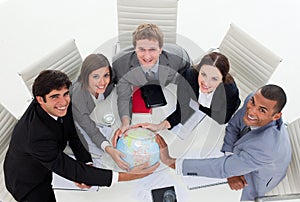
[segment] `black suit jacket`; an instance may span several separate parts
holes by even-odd
[[[213,96],[210,108],[205,107],[200,104],[199,109],[205,113],[220,124],[224,124],[228,122],[234,113],[238,108],[241,102],[239,98],[239,91],[234,81],[233,83],[226,83],[228,84],[221,83],[216,89]],[[177,89],[177,97],[178,101],[177,103],[176,110],[169,116],[167,118],[172,128],[179,123],[185,123],[188,119],[195,111],[189,107],[190,98],[194,100],[194,101],[198,101],[199,93],[198,75],[198,71],[191,68],[186,71],[186,79],[182,78],[179,82]]]
[[[37,101],[34,99],[22,117],[19,121],[14,129],[9,147],[4,162],[4,170],[6,187],[16,200],[21,200],[36,187],[45,182],[51,184],[53,172],[70,180],[83,183],[90,185],[110,186],[112,178],[112,171],[108,170],[100,169],[90,166],[84,164],[87,162],[91,162],[92,160],[90,155],[79,140],[73,121],[71,106],[69,106],[67,114],[63,118],[63,124],[59,123],[41,108]],[[63,152],[67,144],[68,141],[77,161],[76,161]],[[41,202],[45,193],[38,193],[41,197]]]

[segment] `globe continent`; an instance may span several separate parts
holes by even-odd
[[[154,165],[155,163],[159,161],[159,147],[155,140],[155,134],[151,131],[147,129],[143,128],[134,128],[129,130],[128,130],[125,135],[124,135],[120,138],[119,139],[117,143],[117,149],[127,156],[125,157],[127,158],[122,159],[129,163],[130,167],[131,168],[138,165],[142,164],[148,161],[150,165]]]

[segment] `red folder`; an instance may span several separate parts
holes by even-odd
[[[141,91],[139,87],[135,87],[133,88],[132,105],[132,113],[152,113],[152,109],[151,108],[147,108],[144,100],[142,96],[142,95]]]

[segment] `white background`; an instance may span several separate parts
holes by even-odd
[[[74,38],[83,58],[94,51],[100,45],[117,36],[117,13],[116,0],[79,0],[75,1],[69,0],[51,0],[46,1],[36,0],[0,0],[0,83],[1,89],[0,102],[10,110],[17,117],[22,114],[26,106],[26,101],[29,97],[29,93],[17,75],[17,71],[31,64],[70,38]],[[299,21],[300,17],[300,2],[296,0],[211,0],[207,1],[193,0],[178,0],[178,33],[192,40],[204,50],[214,47],[218,47],[230,24],[234,23],[283,59],[281,63],[269,82],[281,85],[288,95],[288,102],[283,112],[286,121],[290,122],[299,117],[299,111],[296,103],[299,96],[298,87],[300,83],[299,75],[300,71],[299,48],[300,25]]]
[[[31,96],[17,74],[18,70],[25,68],[70,38],[74,38],[83,58],[93,52],[96,48],[110,39],[117,36],[117,13],[116,0],[25,0],[0,0],[0,91],[0,103],[7,107],[9,111],[18,117],[23,113],[27,104],[26,100]],[[300,111],[296,103],[300,97],[299,92],[300,81],[299,77],[300,73],[299,47],[300,43],[300,0],[211,0],[178,0],[178,23],[177,32],[193,41],[204,50],[214,47],[218,47],[230,24],[234,23],[283,59],[283,61],[271,78],[269,83],[274,83],[282,86],[288,95],[288,102],[283,112],[285,121],[290,122],[299,117]]]

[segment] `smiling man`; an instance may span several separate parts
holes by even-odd
[[[161,149],[161,161],[184,175],[204,176],[215,178],[227,178],[230,188],[234,190],[243,189],[241,200],[244,201],[253,200],[257,197],[263,196],[277,185],[285,177],[287,169],[291,159],[291,148],[288,134],[281,117],[283,108],[286,102],[286,95],[282,88],[278,86],[270,84],[262,87],[246,98],[244,106],[238,111],[228,123],[223,146],[221,150],[225,155],[219,158],[203,159],[191,159],[177,160],[170,157],[167,146],[161,136],[156,137]]]
[[[51,184],[52,180],[52,172],[75,182],[81,188],[89,188],[89,185],[109,186],[114,182],[132,180],[146,176],[153,172],[158,166],[158,164],[148,168],[146,163],[136,167],[126,173],[119,173],[91,166],[92,158],[81,142],[76,132],[70,105],[69,86],[72,84],[67,75],[59,71],[51,70],[46,70],[41,72],[35,80],[33,86],[33,90],[34,99],[15,127],[12,136],[8,151],[5,158],[4,165],[5,183],[8,190],[17,201],[30,202],[55,202],[56,200]],[[63,152],[67,144],[68,141],[75,156],[76,160],[70,157]]]
[[[163,34],[160,28],[153,24],[140,24],[133,33],[132,36],[133,47],[130,47],[123,50],[113,58],[112,66],[114,74],[114,83],[117,84],[117,89],[118,99],[117,101],[119,114],[122,124],[117,132],[123,133],[129,127],[131,119],[131,109],[130,104],[133,86],[137,86],[139,87],[145,85],[150,80],[157,80],[161,86],[166,86],[170,83],[177,83],[179,75],[185,76],[185,71],[191,67],[191,62],[186,50],[175,44],[164,44]]]

